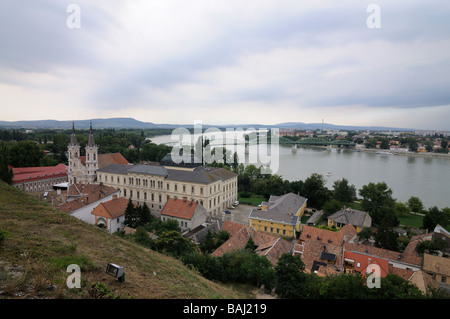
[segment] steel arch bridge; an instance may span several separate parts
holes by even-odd
[[[335,140],[329,141],[322,138],[305,138],[300,140],[294,141],[283,139],[283,141],[279,141],[284,144],[288,144],[307,145],[316,145],[325,146],[332,145],[339,146],[354,147],[355,143],[351,141],[345,140]]]

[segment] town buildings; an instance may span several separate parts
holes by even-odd
[[[300,220],[304,213],[307,203],[307,199],[299,195],[293,193],[289,193],[281,196],[270,196],[269,201],[262,203],[260,208],[256,209],[252,209],[249,216],[250,226],[257,230],[289,237],[294,237],[299,230]]]
[[[206,211],[200,203],[192,201],[188,201],[185,197],[182,199],[169,198],[166,203],[161,213],[161,221],[176,220],[179,224],[182,232],[186,230],[194,229],[199,226],[206,222],[207,215]]]
[[[102,168],[97,171],[97,181],[105,185],[119,189],[124,197],[130,198],[135,202],[140,204],[147,203],[151,211],[155,213],[161,213],[164,206],[170,198],[175,199],[185,199],[193,202],[197,202],[205,208],[209,216],[215,216],[233,204],[237,199],[237,174],[223,168],[207,167],[203,166],[193,167],[176,167],[156,165],[136,165],[114,164],[106,167]]]
[[[344,208],[329,216],[328,219],[328,227],[334,227],[338,229],[343,227],[348,224],[353,225],[359,233],[364,227],[371,227],[372,219],[370,215],[366,212],[361,211],[350,208]]]
[[[55,166],[45,167],[23,167],[13,168],[14,176],[13,175],[12,185],[17,188],[19,188],[26,192],[35,192],[44,191],[52,189],[53,185],[68,182],[68,167],[63,164],[59,164]]]
[[[94,224],[106,228],[108,232],[112,233],[123,230],[125,226],[124,222],[125,220],[125,211],[127,207],[129,200],[123,197],[119,197],[115,194],[113,195],[111,200],[104,201],[99,204],[93,209],[91,213],[94,217]]]

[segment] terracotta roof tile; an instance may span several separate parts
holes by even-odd
[[[106,218],[113,219],[121,216],[125,214],[125,211],[129,201],[127,198],[123,197],[113,198],[112,200],[101,203],[91,212],[92,215],[101,216]]]
[[[164,216],[169,216],[179,218],[190,220],[192,218],[195,211],[197,207],[197,203],[192,201],[179,199],[169,198],[161,212],[161,216],[166,215]]]

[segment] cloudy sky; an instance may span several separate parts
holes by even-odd
[[[117,117],[132,117],[142,121],[160,123],[193,124],[195,120],[210,124],[243,124],[248,123],[275,124],[283,122],[322,122],[350,125],[379,125],[409,128],[450,130],[450,2],[446,0],[425,1],[409,0],[319,0],[311,1],[289,0],[141,0],[125,1],[1,0],[0,8],[0,121],[48,119],[69,120]],[[370,4],[376,4],[379,12],[367,10]],[[379,23],[380,28],[369,28],[368,22]],[[80,11],[73,11],[71,4],[76,4]]]

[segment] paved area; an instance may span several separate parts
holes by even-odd
[[[249,225],[249,221],[248,217],[252,209],[258,207],[249,205],[240,204],[234,208],[230,209],[231,213],[231,214],[220,213],[219,215],[213,217],[219,219],[226,221],[225,220],[233,221],[239,223],[246,224],[244,225]]]

